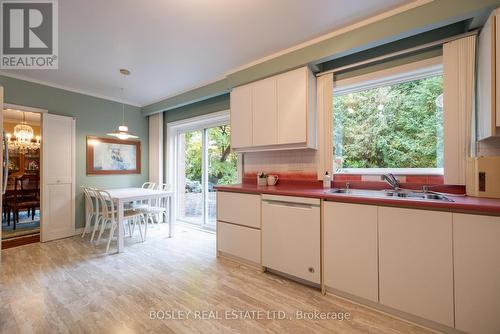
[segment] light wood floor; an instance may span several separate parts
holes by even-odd
[[[168,240],[166,226],[154,229],[145,243],[139,243],[137,239],[128,239],[124,254],[104,255],[104,245],[97,247],[78,237],[42,244],[34,244],[2,251],[0,271],[0,333],[253,333],[430,333],[424,329],[332,296],[322,296],[318,290],[224,260],[215,258],[215,235],[202,232],[179,228],[175,237]],[[247,311],[284,311],[292,318],[297,310],[333,312],[350,312],[352,319],[343,321],[333,320],[239,320],[224,319],[224,312],[232,309]],[[171,310],[218,311],[223,320],[195,320],[192,316],[187,320],[150,320],[150,311],[167,311]]]

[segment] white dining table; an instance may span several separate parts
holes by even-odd
[[[169,226],[169,237],[173,237],[174,233],[174,222],[172,212],[172,202],[173,192],[168,191],[140,188],[116,188],[112,189],[105,189],[110,195],[118,210],[118,253],[123,252],[124,246],[124,234],[125,236],[124,225],[122,224],[124,213],[124,204],[144,200],[152,200],[166,197],[168,204],[167,211]]]

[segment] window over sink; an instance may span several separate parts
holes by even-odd
[[[441,57],[429,59],[345,79],[334,81],[333,101],[334,172],[339,173],[372,174],[392,173],[401,174],[443,174],[443,81]]]

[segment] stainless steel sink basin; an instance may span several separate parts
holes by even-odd
[[[437,201],[453,202],[454,201],[445,196],[440,194],[424,192],[413,191],[399,190],[374,190],[352,189],[342,189],[337,188],[329,190],[331,193],[338,194],[342,194],[352,196],[373,197],[384,198],[407,199],[414,200]]]

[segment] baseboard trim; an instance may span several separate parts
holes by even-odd
[[[1,241],[1,249],[3,250],[11,248],[30,244],[40,242],[40,234],[34,234],[36,235],[21,236],[16,238],[8,239]]]
[[[356,304],[384,314],[396,319],[401,320],[432,331],[437,333],[456,334],[465,334],[465,333],[454,328],[429,320],[392,308],[364,298],[358,297],[330,287],[326,287],[326,293],[351,302]]]

